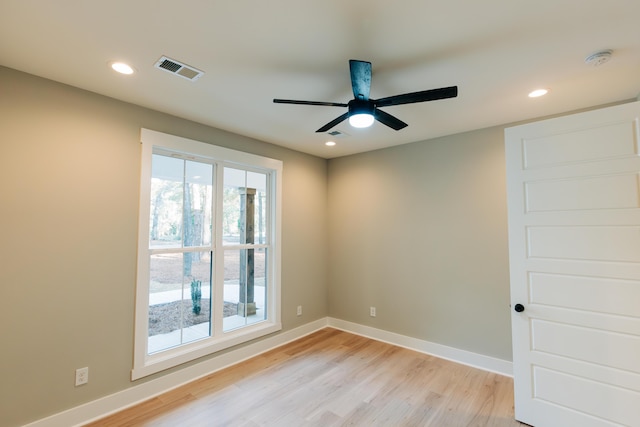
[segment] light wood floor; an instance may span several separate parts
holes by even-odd
[[[195,426],[281,426],[288,427],[311,426],[435,426],[439,427],[482,426],[505,427],[524,425],[514,420],[512,379],[333,329],[328,328],[239,364],[225,369],[131,408],[89,425],[93,427],[144,426],[190,427]]]

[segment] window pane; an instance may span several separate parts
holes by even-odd
[[[213,165],[191,161],[186,161],[186,166],[184,196],[184,247],[203,246],[207,246],[211,244],[212,220],[211,208],[212,204],[212,179]]]
[[[266,214],[267,210],[266,197],[267,175],[263,173],[250,172],[231,168],[224,168],[224,186],[223,219],[224,236],[223,240],[225,244],[240,244],[251,243],[264,244],[268,233],[266,228],[267,220]]]
[[[244,189],[246,185],[246,171],[225,167],[224,172],[223,215],[223,244],[239,244],[241,241],[241,233],[245,226],[243,216],[241,212],[241,189]]]
[[[153,154],[152,160],[151,198],[150,203],[150,230],[149,243],[151,248],[166,247],[182,247],[182,221],[184,165],[184,160]]]
[[[266,306],[266,250],[262,248],[258,249],[226,250],[224,258],[225,267],[224,286],[224,308],[223,331],[227,331],[267,319]]]
[[[212,265],[211,252],[193,252],[183,254],[185,270],[185,284],[184,297],[187,302],[183,311],[183,344],[210,336],[211,326],[211,285]],[[186,268],[191,263],[191,270]]]
[[[211,252],[194,252],[192,253],[164,254],[151,255],[150,262],[148,352],[152,353],[170,348],[182,344],[210,336],[211,317],[210,302],[211,268]]]
[[[254,208],[254,238],[253,242],[257,244],[266,244],[267,226],[267,206],[266,199],[267,175],[262,173],[248,172],[247,175],[247,184],[248,188],[256,189],[253,202]]]

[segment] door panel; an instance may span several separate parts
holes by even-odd
[[[636,373],[640,373],[640,368],[637,357],[640,352],[640,338],[632,334],[614,333],[610,330],[605,331],[587,327],[571,325],[563,323],[537,319],[533,319],[531,323],[532,350],[536,352],[543,352],[553,355],[567,357],[585,362],[596,363],[606,367],[612,367],[626,370]]]
[[[576,425],[585,426],[640,426],[640,247],[640,158],[638,154],[640,103],[637,102],[511,128],[505,131],[507,170],[511,296],[512,305],[522,304],[526,310],[520,313],[512,311],[515,402],[516,419],[538,427]]]
[[[534,398],[549,402],[553,402],[562,407],[582,412],[585,414],[605,419],[609,418],[611,422],[627,426],[638,425],[638,408],[640,404],[638,393],[622,388],[586,379],[582,377],[540,367],[534,366],[533,375],[535,385]],[[579,426],[578,422],[570,425]],[[589,396],[588,400],[583,396]]]
[[[524,170],[579,162],[596,161],[638,154],[637,137],[637,122],[633,120],[620,120],[612,124],[608,123],[592,126],[587,123],[578,123],[578,129],[572,129],[569,125],[558,132],[540,135],[533,135],[522,140]],[[603,145],[604,140],[609,142]]]
[[[619,175],[607,175],[595,177],[567,179],[552,179],[544,181],[525,182],[525,192],[526,212],[561,211],[567,211],[597,209],[613,209],[636,208],[640,207],[640,191],[639,186],[640,180],[638,174],[621,174]],[[623,191],[611,192],[609,188],[618,188]],[[569,193],[573,197],[566,197]]]
[[[615,314],[626,316],[640,317],[640,303],[634,299],[640,286],[640,281],[595,277],[538,273],[533,271],[529,276],[529,299],[532,304],[570,308],[591,312]]]
[[[602,225],[584,226],[539,226],[527,227],[528,241],[528,258],[551,258],[560,260],[565,259],[604,262],[602,261],[640,262],[640,226],[606,226]]]

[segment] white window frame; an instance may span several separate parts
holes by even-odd
[[[131,379],[135,380],[242,343],[282,330],[280,308],[281,211],[282,179],[282,161],[242,152],[143,128],[141,132],[142,151],[138,243],[138,261],[135,312],[134,358]],[[220,327],[212,327],[210,337],[149,355],[148,350],[149,258],[149,227],[151,187],[151,167],[154,148],[176,153],[184,158],[205,159],[213,164],[215,172],[214,192],[215,196],[214,231],[212,238],[212,249],[214,253],[214,269],[211,292],[221,296],[223,251],[227,247],[222,244],[222,175],[225,166],[267,173],[270,196],[268,205],[270,226],[267,240],[269,251],[266,304],[267,318],[263,321],[226,332],[222,332]],[[216,321],[216,311],[212,309],[212,322]]]

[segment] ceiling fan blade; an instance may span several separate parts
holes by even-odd
[[[374,118],[383,124],[397,131],[403,128],[408,126],[406,123],[391,115],[383,111],[376,108],[374,111]]]
[[[371,81],[371,63],[369,62],[357,60],[350,60],[349,63],[350,67],[351,81],[354,98],[360,100],[369,100]]]
[[[429,101],[456,97],[458,92],[457,86],[452,86],[450,87],[440,88],[392,96],[375,100],[375,105],[378,107],[382,107]]]
[[[275,103],[293,104],[304,105],[325,106],[348,107],[348,104],[342,103],[329,102],[309,101],[298,100],[280,99],[273,99],[274,104]]]
[[[335,119],[325,125],[316,131],[317,133],[324,132],[328,131],[329,130],[349,117],[349,113],[347,112]]]

